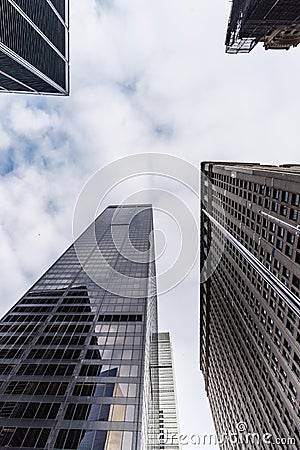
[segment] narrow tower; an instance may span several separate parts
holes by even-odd
[[[158,393],[159,405],[159,429],[160,449],[171,450],[179,450],[179,431],[177,407],[174,370],[172,348],[169,332],[160,332],[158,335],[158,382],[159,389]]]

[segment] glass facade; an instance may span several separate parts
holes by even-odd
[[[239,423],[243,423],[244,433],[257,434],[262,440],[253,439],[251,449],[278,449],[292,450],[299,448],[300,436],[299,418],[300,414],[300,282],[300,252],[299,219],[300,166],[287,166],[278,167],[249,164],[203,162],[202,167],[201,243],[201,267],[205,268],[207,260],[220,259],[217,269],[201,284],[200,321],[200,362],[218,435],[237,432]],[[218,232],[224,236],[225,246],[221,256],[218,241],[212,237]],[[230,442],[224,442],[222,449],[232,449]],[[271,435],[271,441],[262,442],[263,435]],[[237,448],[249,448],[241,443]],[[274,443],[281,438],[280,444]]]
[[[69,59],[68,0],[51,1],[45,0],[13,0],[0,0],[0,90],[27,93],[41,93],[67,95],[69,91]]]
[[[156,299],[154,249],[150,243],[153,226],[152,209],[150,205],[130,205],[121,207],[108,207],[96,220],[2,319],[0,325],[0,448],[11,448],[103,450],[127,450],[148,448],[150,429],[158,425],[158,412],[154,386],[155,376],[151,376],[157,352],[157,303]],[[116,281],[113,276],[103,284],[94,281],[103,270],[98,257],[99,248],[110,266],[118,272],[135,279],[134,286],[124,277],[124,285],[118,287],[122,295],[113,293]],[[149,250],[147,263],[132,261],[130,255],[138,251],[142,254]],[[77,251],[86,258],[84,266],[78,261]],[[96,237],[97,247],[92,237],[94,232]]]

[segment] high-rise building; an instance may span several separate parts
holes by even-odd
[[[154,385],[157,391],[157,395],[159,407],[159,448],[167,450],[179,450],[179,432],[177,408],[174,370],[172,348],[169,332],[160,332],[158,335],[157,345],[158,357],[158,369],[156,373],[158,380]]]
[[[0,0],[0,91],[26,93],[38,93],[62,95],[68,95],[69,91],[69,0]]]
[[[233,0],[226,38],[226,49],[227,53],[248,53],[261,41],[264,45],[265,49],[287,49],[297,46],[300,42],[300,5],[298,0]]]
[[[133,450],[156,448],[149,436],[155,436],[154,429],[158,430],[158,410],[157,391],[153,384],[157,377],[157,302],[156,295],[154,249],[151,232],[153,228],[152,207],[148,205],[109,206],[66,251],[2,319],[0,325],[0,448],[24,449]]]
[[[200,364],[218,435],[222,437],[226,434],[240,430],[241,440],[246,433],[257,433],[259,437],[249,446],[243,440],[238,448],[265,449],[299,449],[300,434],[300,273],[300,166],[287,165],[276,167],[257,164],[202,162],[201,249],[202,282],[200,289]],[[232,446],[226,439],[222,448],[230,450]],[[263,439],[266,434],[273,436],[268,438]]]

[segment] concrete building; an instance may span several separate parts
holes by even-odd
[[[257,164],[202,162],[201,247],[201,265],[204,275],[200,290],[201,297],[200,308],[200,363],[218,435],[237,432],[242,426],[245,433],[257,433],[260,440],[252,443],[250,449],[299,449],[300,435],[300,291],[300,232],[299,228],[300,208],[300,167],[291,165],[279,166],[262,166]],[[265,434],[271,434],[270,442],[262,442]],[[243,440],[238,449],[250,448]],[[226,439],[223,448],[231,449],[230,443]]]

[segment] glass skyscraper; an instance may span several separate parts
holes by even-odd
[[[68,95],[69,91],[69,0],[0,0],[0,90],[8,92],[37,93],[64,95]]]
[[[156,295],[154,249],[150,234],[153,229],[152,207],[148,205],[109,206],[2,319],[0,325],[0,448],[24,449],[135,450],[155,448],[155,432],[158,428],[158,413],[157,390],[154,384],[157,379],[157,302]]]
[[[201,366],[217,432],[220,437],[230,433],[239,433],[239,440],[236,448],[297,450],[300,442],[300,232],[299,224],[300,212],[300,166],[263,166],[256,164],[204,162],[202,166],[201,247],[201,265],[204,275],[200,290],[200,356]],[[222,447],[227,450],[234,448],[226,438]],[[247,443],[245,439],[248,433],[252,436],[251,441]]]

